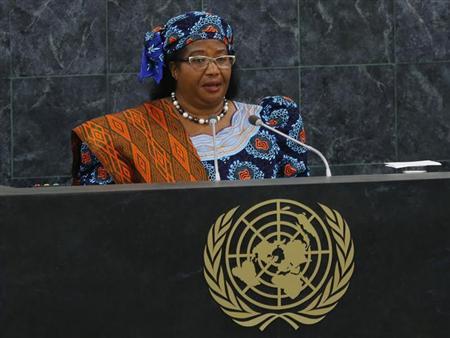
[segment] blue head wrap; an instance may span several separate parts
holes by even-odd
[[[197,40],[213,39],[222,41],[227,46],[228,54],[234,54],[233,45],[233,35],[231,26],[220,17],[206,12],[193,11],[171,18],[165,25],[154,28],[152,32],[147,32],[145,36],[145,41],[144,48],[142,53],[141,68],[139,75],[140,81],[151,76],[158,84],[163,76],[163,69],[165,61],[165,57],[169,56],[191,43]]]

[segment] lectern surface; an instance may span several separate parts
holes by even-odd
[[[450,327],[450,172],[412,175],[386,175],[293,179],[246,182],[230,182],[170,185],[132,185],[100,187],[63,187],[32,189],[0,188],[0,337],[109,337],[325,337],[409,337],[426,338],[447,337]]]

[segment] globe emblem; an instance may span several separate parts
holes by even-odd
[[[258,327],[262,332],[276,320],[283,320],[296,330],[303,325],[312,325],[324,319],[327,314],[334,309],[347,290],[354,270],[354,246],[349,227],[346,221],[338,211],[320,203],[317,204],[322,212],[322,218],[312,209],[300,202],[286,199],[271,199],[260,203],[240,213],[237,206],[221,214],[209,230],[203,255],[204,261],[204,274],[211,296],[234,322],[245,327]]]
[[[261,203],[245,211],[232,225],[226,242],[224,257],[227,274],[230,281],[234,288],[243,299],[259,308],[274,311],[283,311],[304,305],[321,290],[328,278],[331,270],[333,248],[329,230],[322,220],[313,210],[301,203],[295,201],[277,199]]]

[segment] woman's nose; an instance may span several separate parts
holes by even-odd
[[[218,73],[220,72],[218,67],[215,61],[211,60],[209,60],[209,62],[206,68],[205,73],[209,74],[213,74]]]

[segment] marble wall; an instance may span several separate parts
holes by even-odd
[[[334,174],[353,174],[387,172],[381,164],[385,161],[426,159],[450,161],[450,0],[171,0],[89,0],[1,0],[0,5],[0,184],[23,186],[46,182],[63,184],[68,182],[71,162],[70,129],[86,119],[137,104],[146,99],[149,85],[141,85],[136,79],[143,33],[172,16],[188,10],[204,9],[221,14],[230,21],[235,30],[239,72],[241,77],[240,100],[254,102],[266,95],[281,94],[291,96],[301,104],[309,143],[321,149],[330,160]],[[322,174],[323,170],[316,158],[310,156],[314,174]]]

